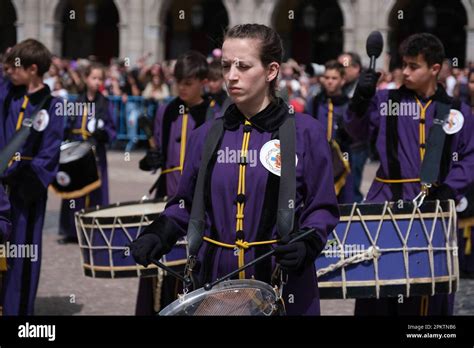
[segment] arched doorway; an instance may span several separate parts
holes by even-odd
[[[16,12],[14,6],[10,0],[1,0],[0,3],[0,54],[4,53],[7,48],[15,45],[17,41],[17,37],[16,28],[15,24],[17,20]]]
[[[401,58],[398,53],[399,46],[402,41],[411,34],[422,32],[429,32],[437,36],[443,42],[447,57],[452,58],[458,58],[458,62],[459,66],[464,66],[466,54],[466,33],[465,28],[467,24],[467,16],[465,8],[459,0],[446,1],[440,0],[398,0],[392,9],[389,16],[389,31],[388,35],[389,53],[391,56],[391,68],[396,67],[401,65]]]
[[[285,52],[285,60],[289,58],[293,58],[299,63],[305,63],[314,62],[322,64],[329,60],[337,57],[343,51],[343,34],[342,29],[344,20],[342,12],[337,1],[307,0],[289,0],[285,1],[280,1],[275,8],[273,18],[273,26],[281,36],[283,41]]]
[[[63,26],[62,31],[62,56],[70,58],[84,58],[92,55],[105,64],[109,63],[110,58],[119,56],[119,14],[113,0],[62,0],[61,9],[60,17]]]
[[[229,22],[227,11],[221,0],[177,0],[171,2],[165,18],[166,34],[165,59],[175,59],[181,54],[190,49],[199,51],[207,56],[214,48],[221,47],[222,43],[223,35],[228,26]]]

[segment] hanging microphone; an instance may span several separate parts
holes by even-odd
[[[376,64],[376,60],[380,55],[382,52],[384,43],[383,40],[382,34],[378,31],[372,31],[368,37],[366,43],[366,50],[367,54],[370,58],[370,63],[369,67],[371,70],[375,70]]]

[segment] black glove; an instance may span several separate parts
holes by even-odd
[[[137,263],[142,265],[146,267],[150,263],[152,258],[159,259],[164,255],[163,250],[163,246],[160,238],[155,234],[151,233],[142,235],[136,240],[131,244],[131,251],[132,255]]]
[[[32,170],[30,166],[22,166],[5,180],[7,184],[11,187],[11,192],[17,192],[19,196],[27,206],[32,203],[36,201],[46,194],[46,189],[41,181],[38,177],[36,173]]]
[[[279,245],[275,247],[275,254],[276,260],[281,266],[283,268],[290,271],[295,271],[300,270],[305,263],[307,252],[306,245],[304,241],[299,241],[289,244],[287,243],[295,236],[291,235],[287,235],[280,240]]]
[[[366,111],[369,105],[370,101],[376,92],[376,85],[381,75],[382,74],[371,69],[369,69],[361,73],[352,99],[349,105],[350,110],[355,112],[357,115],[362,116]]]
[[[440,185],[440,186],[429,189],[428,195],[426,198],[427,201],[431,201],[438,200],[443,201],[451,199],[455,200],[456,196],[454,190],[447,185],[445,184]]]
[[[173,222],[161,214],[154,222],[145,228],[143,232],[131,245],[131,253],[137,263],[146,267],[150,264],[152,259],[159,259],[164,255],[170,252],[173,246],[174,246],[180,235],[180,230]]]
[[[377,72],[371,69],[370,69],[361,73],[353,96],[359,96],[365,99],[371,99],[375,95],[376,91],[376,86],[381,74],[380,72]]]
[[[164,157],[160,150],[156,149],[149,149],[146,154],[144,158],[140,160],[139,164],[139,168],[144,171],[148,171],[155,170],[162,167],[164,164]]]
[[[292,271],[301,271],[306,267],[314,262],[325,246],[318,233],[311,233],[299,241],[289,244],[287,243],[299,234],[306,232],[307,228],[284,237],[280,240],[279,245],[275,247],[275,256],[278,263],[285,269]]]
[[[92,135],[92,136],[97,142],[98,143],[106,143],[109,141],[109,137],[107,132],[103,129],[96,129]]]

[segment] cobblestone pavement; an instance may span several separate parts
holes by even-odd
[[[42,269],[36,305],[36,315],[133,315],[138,287],[138,278],[116,279],[96,279],[85,277],[82,270],[79,249],[76,245],[60,245],[56,244],[58,226],[60,199],[50,192],[47,210],[43,241],[43,248]],[[153,176],[138,169],[138,160],[143,156],[143,152],[134,152],[128,157],[121,152],[111,151],[108,156],[109,162],[109,175],[111,198],[111,202],[122,202],[139,200],[147,191],[153,182]],[[455,308],[455,313],[459,315],[474,315],[474,280],[462,280],[456,297]],[[354,308],[354,300],[321,300],[322,315],[352,315]],[[376,165],[372,164],[366,166],[364,176],[363,191],[367,190],[376,170]]]

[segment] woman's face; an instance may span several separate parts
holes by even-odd
[[[277,63],[272,63],[268,68],[263,66],[260,57],[260,46],[258,40],[252,39],[244,39],[233,38],[225,40],[222,49],[222,64],[224,81],[230,96],[237,105],[240,104],[252,103],[253,101],[261,99],[263,95],[268,95],[270,81],[277,77],[279,67]]]

